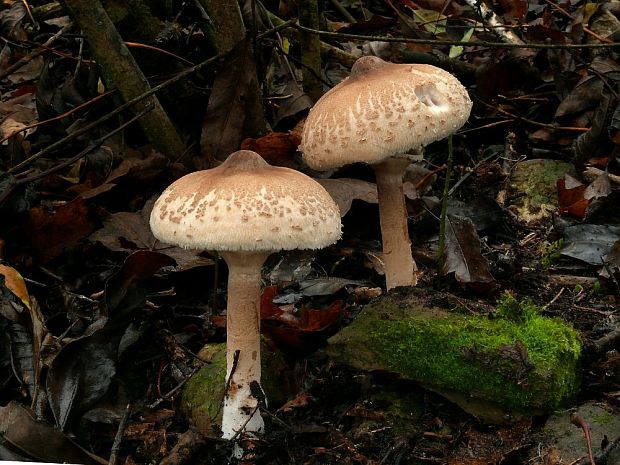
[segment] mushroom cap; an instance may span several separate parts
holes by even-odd
[[[324,247],[337,241],[341,234],[341,225],[338,207],[323,187],[311,178],[297,171],[282,167],[274,167],[265,162],[256,152],[241,150],[230,155],[224,163],[213,169],[194,172],[182,177],[169,186],[155,202],[150,219],[150,226],[155,237],[163,242],[189,248],[228,251],[271,251],[297,249],[314,249]]]
[[[421,64],[392,64],[372,55],[358,59],[353,66],[350,76],[323,95],[312,108],[304,125],[300,147],[305,162],[313,169],[325,169],[338,167],[355,162],[377,163],[387,158],[441,139],[454,132],[465,123],[473,106],[466,90],[453,75],[437,67]]]

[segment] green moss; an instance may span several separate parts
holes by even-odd
[[[557,179],[562,178],[565,174],[574,172],[574,167],[569,163],[556,160],[544,159],[533,159],[520,162],[515,165],[509,181],[511,187],[515,192],[525,194],[511,203],[521,218],[528,222],[536,222],[549,217],[557,208]]]
[[[521,412],[552,411],[575,394],[579,386],[579,374],[578,365],[581,352],[580,338],[576,331],[561,321],[541,316],[526,303],[527,317],[518,320],[497,318],[493,319],[482,316],[450,313],[422,308],[403,308],[397,305],[380,303],[365,309],[352,324],[330,341],[329,355],[363,369],[386,369],[394,371],[434,389],[454,390],[497,403],[510,410]],[[505,307],[515,306],[506,298]]]
[[[609,424],[614,421],[614,417],[611,413],[607,412],[605,412],[593,418],[593,423],[599,424],[600,425],[604,425]]]
[[[224,397],[226,366],[226,345],[222,343],[209,346],[208,350],[201,351],[201,356],[210,362],[197,371],[186,384],[182,393],[180,410],[200,430],[207,433],[212,432],[213,425],[220,422],[221,409]],[[270,407],[282,403],[286,400],[287,393],[285,388],[284,375],[285,363],[280,353],[263,342],[261,346],[261,366],[262,374],[261,383],[266,395]]]
[[[218,344],[213,346],[209,355],[209,363],[196,372],[186,384],[182,393],[180,409],[186,417],[191,419],[192,423],[200,430],[204,432],[211,432],[213,424],[217,422],[220,416],[225,387],[226,359],[226,351],[225,344]]]
[[[505,291],[497,302],[496,311],[496,316],[500,318],[519,323],[523,323],[535,317],[540,315],[541,309],[532,302],[531,299],[527,298],[519,302],[511,291]]]

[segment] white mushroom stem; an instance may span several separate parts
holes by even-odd
[[[258,399],[253,396],[250,385],[255,381],[260,387],[261,369],[260,344],[260,303],[261,267],[271,252],[220,252],[227,264],[229,271],[227,317],[227,362],[226,389],[223,409],[222,428],[223,438],[230,439],[237,437],[244,432],[263,432],[264,424],[258,408]]]
[[[407,213],[403,189],[403,177],[405,170],[410,163],[408,159],[400,157],[391,157],[381,162],[373,165],[375,173],[377,187],[381,230],[383,247],[383,257],[387,290],[400,286],[411,286],[417,284],[417,267],[411,253],[411,243],[408,232]]]

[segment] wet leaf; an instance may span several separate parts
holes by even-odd
[[[123,264],[122,268],[107,281],[105,290],[104,301],[108,314],[115,310],[120,313],[117,307],[124,303],[127,304],[126,299],[130,302],[129,306],[133,307],[135,305],[131,301],[137,299],[131,294],[139,294],[141,297],[145,296],[145,291],[136,286],[139,282],[151,276],[161,268],[167,266],[174,266],[174,260],[167,255],[162,253],[142,250],[143,251],[137,251],[128,256]]]
[[[43,345],[45,338],[49,333],[44,324],[43,318],[36,300],[33,300],[29,311],[20,315],[19,321],[9,323],[8,333],[9,337],[12,363],[20,378],[26,387],[31,400],[34,403],[39,394],[41,371],[43,367],[42,353]]]
[[[156,240],[151,231],[149,225],[150,212],[154,202],[150,200],[141,212],[118,212],[107,217],[103,223],[103,228],[96,231],[88,238],[92,241],[98,241],[110,250],[130,252],[141,249],[158,251],[167,255],[176,261],[178,271],[185,270],[195,267],[213,265],[213,260],[200,256],[201,250],[190,250],[161,243]]]
[[[6,35],[11,39],[17,41],[27,40],[27,34],[24,29],[22,23],[23,19],[27,16],[27,9],[24,3],[15,1],[4,5],[3,9],[0,13],[0,27],[4,35]]]
[[[308,393],[306,392],[301,392],[294,398],[290,400],[277,410],[277,412],[287,413],[292,411],[298,408],[303,408],[308,406],[316,400]]]
[[[85,336],[71,342],[62,348],[53,361],[47,376],[47,391],[49,401],[57,426],[63,429],[96,404],[106,393],[116,373],[116,364],[123,351],[129,347],[136,338],[136,329],[131,325],[136,313],[143,307],[146,300],[146,292],[140,285],[141,281],[151,276],[162,266],[170,266],[174,261],[166,255],[148,251],[139,251],[130,255],[125,261],[121,269],[107,281],[102,304],[106,318],[96,322],[89,327]]]
[[[300,293],[305,296],[312,296],[331,295],[337,292],[347,286],[361,286],[368,283],[335,277],[325,277],[323,278],[312,279],[301,281],[298,284]]]
[[[282,95],[284,98],[277,100],[276,114],[274,120],[274,126],[277,126],[288,118],[293,117],[312,107],[313,103],[309,96],[305,93],[299,84],[289,78],[285,86],[282,90]]]
[[[241,149],[255,151],[271,165],[288,167],[295,169],[299,169],[299,163],[295,159],[297,148],[300,142],[299,136],[295,133],[289,133],[273,132],[258,139],[253,139],[249,138],[244,140],[241,145]]]
[[[60,429],[65,429],[70,421],[77,418],[95,404],[107,391],[116,373],[116,358],[120,336],[117,332],[102,331],[65,345],[53,361],[47,376],[47,390],[50,406],[57,424]]]
[[[0,314],[8,320],[6,331],[8,338],[11,361],[13,368],[19,379],[26,386],[32,402],[38,397],[40,376],[42,367],[42,357],[41,352],[44,340],[48,332],[45,326],[43,316],[35,299],[30,297],[24,281],[20,274],[14,268],[4,265],[0,265]],[[12,295],[7,295],[8,291]]]
[[[601,276],[608,278],[613,275],[617,283],[620,279],[620,240],[617,240],[606,255],[605,260],[605,265],[602,269],[600,273]]]
[[[583,261],[589,264],[597,266],[602,265],[604,258],[610,251],[615,242],[620,238],[620,227],[609,225],[580,224],[568,227],[564,231],[564,246],[559,250],[560,254]]]
[[[219,71],[213,86],[202,128],[201,143],[202,154],[204,158],[202,168],[207,168],[210,159],[224,160],[229,154],[238,149],[242,140],[248,136],[265,130],[257,127],[257,117],[253,113],[259,110],[253,108],[248,108],[248,103],[253,101],[252,94],[256,77],[256,67],[249,43],[242,40],[232,53],[232,57]]]
[[[0,138],[7,138],[26,127],[31,125],[37,121],[37,113],[35,103],[35,94],[28,93],[0,102]],[[34,132],[35,128],[27,129],[23,134],[26,136]],[[3,145],[7,144],[6,140]]]
[[[138,186],[146,186],[161,178],[163,173],[168,173],[171,171],[180,171],[178,166],[176,164],[170,165],[169,160],[162,154],[155,151],[151,151],[146,155],[136,151],[131,151],[123,159],[119,165],[111,171],[103,183],[95,187],[86,182],[70,188],[70,191],[77,193],[85,199],[93,198],[103,193],[107,192],[120,185],[133,187]],[[85,169],[93,169],[87,163]],[[179,176],[186,173],[180,172]]]
[[[334,179],[314,179],[324,187],[337,204],[340,210],[340,215],[343,216],[350,210],[353,200],[361,200],[368,203],[378,203],[376,184],[356,179],[348,178],[336,178]]]
[[[303,306],[297,311],[291,305],[281,307],[274,304],[273,300],[278,293],[278,286],[268,286],[263,292],[261,299],[261,322],[263,331],[270,335],[275,342],[284,347],[301,351],[313,351],[337,330],[346,313],[342,301],[336,301],[326,308],[310,308]]]
[[[501,16],[508,22],[513,22],[519,24],[524,20],[528,10],[528,6],[529,2],[525,0],[499,0],[498,2],[501,7],[503,11]]]
[[[64,249],[77,243],[91,233],[95,226],[90,210],[84,199],[78,198],[61,206],[54,212],[49,212],[45,207],[35,207],[29,211],[20,228],[39,254],[39,258],[45,263],[61,255]]]
[[[87,465],[106,465],[107,461],[90,453],[79,446],[58,429],[44,421],[36,419],[34,413],[25,407],[13,401],[4,407],[0,406],[0,437],[6,446],[29,459],[43,462],[72,463]]]
[[[558,196],[560,214],[570,214],[579,218],[585,218],[588,206],[589,206],[589,200],[584,197],[586,190],[586,186],[568,174],[565,174],[564,177],[557,180]]]
[[[442,271],[445,276],[453,272],[457,281],[478,292],[486,292],[495,286],[495,280],[489,270],[488,261],[481,255],[480,241],[473,223],[470,219],[452,215],[448,215],[446,222],[446,239],[445,260]]]
[[[605,171],[602,174],[596,177],[586,189],[584,193],[584,198],[588,200],[599,199],[607,197],[612,191],[609,176]]]

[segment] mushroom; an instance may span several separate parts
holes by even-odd
[[[435,66],[419,64],[392,64],[372,55],[358,59],[353,66],[350,76],[323,95],[312,108],[304,125],[300,147],[305,163],[313,169],[321,170],[338,167],[355,162],[364,162],[373,165],[377,184],[386,284],[388,290],[397,286],[415,285],[417,281],[417,267],[411,253],[411,243],[408,232],[406,207],[403,192],[403,174],[410,161],[404,153],[412,149],[419,149],[454,132],[466,122],[472,105],[466,90],[454,76]]]
[[[337,241],[341,234],[340,214],[337,206],[324,188],[308,176],[288,168],[270,166],[256,152],[241,150],[230,155],[225,162],[216,168],[191,173],[177,180],[164,191],[154,204],[150,219],[150,226],[155,237],[163,242],[184,247],[219,251],[228,266],[227,337],[227,371],[222,423],[223,438],[234,439],[244,432],[260,432],[264,430],[264,423],[259,411],[261,365],[260,360],[260,301],[261,267],[268,256],[275,251],[295,249],[319,249]]]

